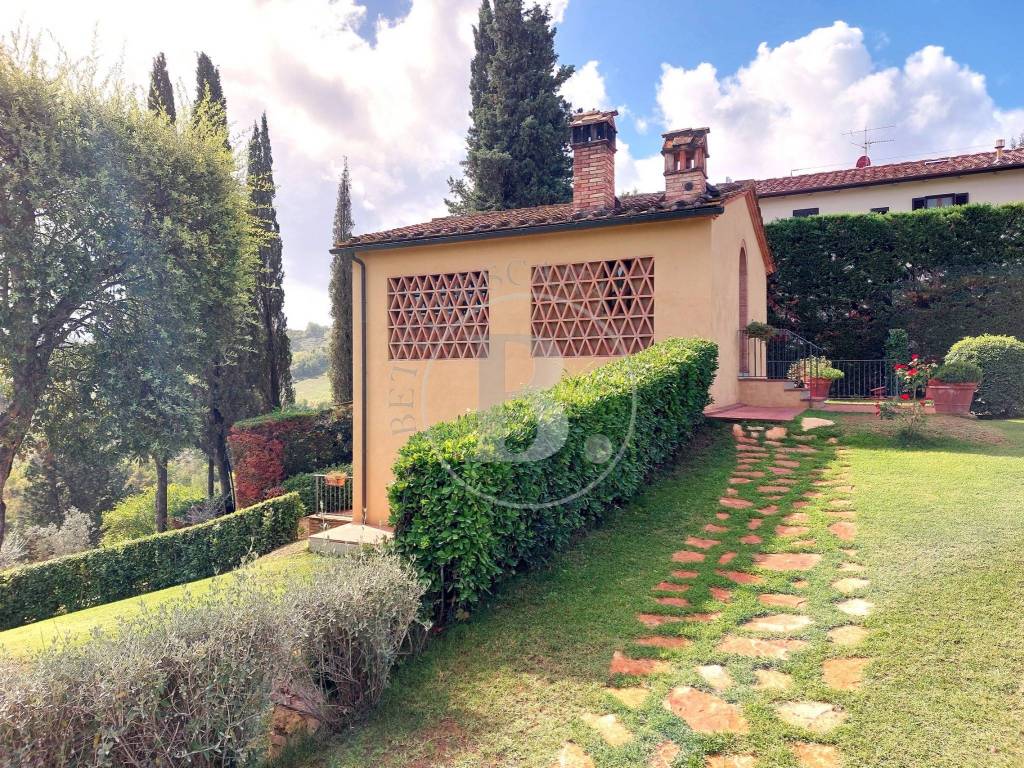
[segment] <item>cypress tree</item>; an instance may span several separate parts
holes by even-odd
[[[265,408],[276,409],[295,400],[290,370],[291,356],[284,307],[282,244],[274,201],[276,190],[273,175],[273,160],[265,112],[260,123],[254,125],[248,149],[248,179],[252,212],[262,233],[253,299],[259,326],[255,348],[258,386]]]
[[[573,72],[572,66],[558,66],[554,45],[555,32],[548,9],[534,6],[524,12],[522,0],[483,0],[474,34],[476,51],[471,66],[471,127],[467,135],[467,158],[463,163],[464,179],[449,181],[452,199],[446,201],[451,213],[514,208],[568,201],[571,197],[571,160],[568,150],[570,107],[558,92]]]
[[[352,258],[345,254],[336,254],[332,261],[330,286],[331,312],[333,320],[329,350],[330,358],[330,375],[333,399],[336,404],[353,401],[352,330]],[[351,205],[350,173],[346,156],[343,172],[339,181],[332,235],[334,245],[346,241],[352,236],[354,224]]]
[[[147,102],[149,110],[155,113],[165,113],[172,124],[176,119],[176,113],[173,90],[167,69],[165,56],[162,51],[154,58],[152,68]]]

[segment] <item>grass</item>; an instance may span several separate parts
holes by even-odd
[[[853,719],[860,727],[851,730],[844,744],[857,765],[887,767],[906,766],[1024,766],[1024,742],[1020,725],[1024,712],[1024,580],[1021,564],[1024,550],[1024,421],[1004,422],[962,422],[962,430],[972,426],[980,435],[971,441],[935,440],[914,450],[899,449],[881,437],[856,430],[850,437],[850,468],[862,530],[861,547],[879,609],[867,624],[874,632],[865,650],[876,659],[864,696],[853,709]],[[999,443],[989,439],[993,429],[1005,438]]]
[[[5,631],[0,633],[0,651],[15,655],[25,655],[42,647],[56,638],[66,636],[73,639],[86,638],[95,629],[109,629],[116,626],[120,620],[141,612],[144,607],[153,607],[180,598],[186,593],[203,594],[217,581],[229,577],[230,573],[209,578],[86,609]],[[250,566],[271,574],[306,566],[314,556],[304,552],[279,556],[266,556],[257,560]]]
[[[669,555],[711,521],[735,460],[731,441],[715,428],[672,475],[653,483],[647,493],[542,571],[519,578],[484,610],[435,639],[424,655],[399,668],[381,706],[363,723],[320,748],[300,765],[335,768],[507,766],[549,768],[567,739],[580,744],[600,768],[644,767],[656,745],[669,738],[682,748],[672,768],[698,768],[713,754],[757,754],[757,768],[798,766],[790,746],[801,739],[836,746],[849,768],[1006,767],[1024,765],[1021,725],[1024,708],[1024,582],[1021,566],[1024,535],[1019,499],[1024,498],[1024,422],[959,422],[954,438],[929,436],[915,448],[900,448],[868,419],[822,414],[840,420],[845,447],[839,452],[817,439],[818,453],[803,459],[791,490],[777,502],[785,516],[819,476],[832,486],[815,486],[805,513],[814,543],[800,546],[771,534],[778,516],[758,530],[761,551],[816,551],[823,558],[797,589],[794,575],[762,572],[767,582],[755,587],[734,585],[715,574],[712,557],[686,593],[696,611],[718,611],[722,617],[708,624],[670,624],[644,631],[634,614],[675,612],[653,602],[652,586],[670,575]],[[790,611],[758,604],[759,591],[806,595],[812,626],[793,635],[809,644],[786,661],[752,659],[719,652],[715,646],[724,634],[751,635],[737,626],[753,616]],[[695,671],[696,664],[723,664],[736,683],[719,696],[740,706],[751,728],[746,735],[704,735],[693,732],[661,704],[669,688],[681,684],[709,689]],[[848,715],[847,723],[822,736],[785,724],[776,715],[775,704],[799,698],[833,703]],[[852,619],[835,609],[842,596],[831,586],[843,561],[863,565],[870,584],[858,594],[876,604],[869,619]],[[823,683],[822,662],[847,655],[873,658],[861,691],[837,691]],[[670,671],[647,678],[608,677],[608,663],[614,650],[671,661]],[[609,747],[585,721],[586,714],[615,714],[634,737],[625,746]],[[751,549],[737,543],[746,525],[713,535],[723,543],[710,552],[738,551],[730,569],[751,568]],[[826,639],[829,628],[863,622],[869,638],[854,650],[837,647]],[[825,530],[852,500],[858,531],[855,549]],[[656,650],[631,643],[639,634],[685,634],[693,643],[682,649]],[[644,685],[651,691],[637,708],[629,708],[607,693],[607,685]],[[790,676],[791,688],[777,691],[755,689],[755,669],[773,668]],[[712,585],[732,588],[732,600],[720,604],[707,592]],[[741,485],[739,497],[756,498],[755,485]],[[739,510],[732,520],[756,516]]]
[[[295,397],[296,403],[304,403],[311,406],[326,405],[332,403],[332,394],[329,374],[325,373],[317,377],[305,379],[294,382]]]

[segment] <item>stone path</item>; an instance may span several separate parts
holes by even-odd
[[[761,764],[757,748],[770,749],[752,723],[767,716],[775,719],[775,733],[783,732],[791,763],[804,768],[840,768],[844,759],[834,740],[849,718],[845,704],[868,682],[871,659],[857,650],[869,633],[862,623],[873,611],[870,579],[858,560],[856,511],[843,450],[836,438],[814,432],[831,424],[807,418],[796,432],[780,426],[733,425],[738,463],[717,504],[693,524],[667,562],[662,580],[652,584],[648,609],[636,615],[638,631],[610,658],[607,709],[585,714],[583,725],[609,748],[642,750],[645,768],[694,765],[694,754],[706,768],[755,768]],[[566,742],[552,765],[561,768],[600,768],[602,763],[577,742]],[[666,714],[694,735],[677,744],[663,725]],[[814,659],[811,678],[806,660]]]

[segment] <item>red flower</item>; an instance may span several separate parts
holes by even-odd
[[[919,355],[917,354],[912,354],[911,356],[911,360],[914,361],[918,360],[919,359]]]
[[[914,368],[907,371],[907,372],[909,376],[916,376],[918,372],[916,368]]]
[[[909,400],[911,396],[907,393],[902,393],[900,396],[902,400]]]
[[[909,367],[908,366],[904,364],[898,364],[894,366],[895,370],[901,371],[905,370]]]

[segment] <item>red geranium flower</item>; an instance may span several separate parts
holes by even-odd
[[[912,354],[911,356],[911,360],[914,361],[918,360],[919,359],[919,355],[917,354]]]
[[[907,372],[909,376],[916,376],[918,372],[916,368],[912,368],[914,369],[909,369]]]
[[[909,400],[911,396],[907,393],[902,393],[900,396],[902,400]]]
[[[909,367],[908,366],[904,364],[898,364],[894,366],[895,371],[896,370],[901,370],[899,371],[905,370]]]

